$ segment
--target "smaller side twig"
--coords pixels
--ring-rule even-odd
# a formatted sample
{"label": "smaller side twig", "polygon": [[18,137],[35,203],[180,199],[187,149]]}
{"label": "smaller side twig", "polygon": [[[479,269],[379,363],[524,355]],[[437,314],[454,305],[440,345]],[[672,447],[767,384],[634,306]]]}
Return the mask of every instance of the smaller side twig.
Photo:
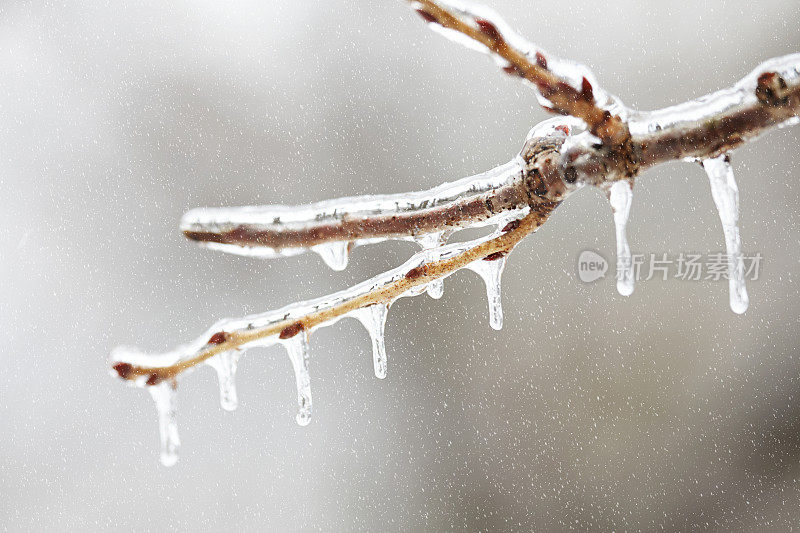
{"label": "smaller side twig", "polygon": [[507,73],[517,75],[532,83],[551,106],[545,108],[550,111],[579,118],[586,122],[590,131],[604,142],[610,150],[623,145],[629,140],[630,136],[627,126],[619,115],[614,115],[597,105],[594,94],[597,88],[584,76],[581,81],[581,88],[571,86],[568,76],[562,76],[552,68],[549,61],[541,51],[536,51],[533,58],[510,42],[499,28],[506,25],[497,18],[491,19],[487,16],[480,16],[467,8],[460,9],[466,16],[459,16],[454,9],[448,9],[443,2],[434,0],[410,0],[419,14],[428,22],[459,33],[485,46],[491,52],[508,63],[503,67]]}
{"label": "smaller side twig", "polygon": [[220,353],[240,349],[251,343],[271,337],[286,339],[321,326],[332,323],[350,313],[367,306],[378,304],[387,305],[417,287],[423,286],[460,269],[475,261],[493,261],[509,253],[519,241],[539,228],[560,203],[544,201],[523,218],[511,224],[497,236],[478,241],[462,250],[436,261],[427,261],[427,256],[423,251],[405,264],[417,264],[406,271],[383,274],[347,291],[347,297],[330,296],[313,302],[301,302],[271,313],[230,321],[244,326],[229,330],[211,331],[194,343],[165,356],[132,354],[124,350],[115,353],[112,367],[121,379],[136,381],[142,380],[148,387],[171,379]]}

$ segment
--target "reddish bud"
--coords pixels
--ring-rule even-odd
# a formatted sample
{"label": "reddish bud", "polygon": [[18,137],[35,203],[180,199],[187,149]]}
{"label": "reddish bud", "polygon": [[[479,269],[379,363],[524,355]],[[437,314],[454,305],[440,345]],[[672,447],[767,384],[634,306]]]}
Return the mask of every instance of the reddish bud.
{"label": "reddish bud", "polygon": [[513,65],[507,65],[503,67],[502,66],[503,71],[508,74],[510,75],[514,75],[523,76],[523,72],[515,66]]}
{"label": "reddish bud", "polygon": [[434,16],[427,12],[421,9],[416,9],[417,14],[427,22],[430,23],[438,23],[437,19]]}
{"label": "reddish bud", "polygon": [[581,97],[585,100],[590,102],[594,102],[593,88],[591,84],[584,76],[582,80],[581,91]]}
{"label": "reddish bud", "polygon": [[778,106],[788,104],[788,98],[784,93],[787,85],[784,79],[774,72],[765,72],[760,75],[757,80],[757,86],[755,92],[757,99],[763,104],[773,106]]}
{"label": "reddish bud", "polygon": [[156,373],[151,373],[146,382],[147,387],[148,386],[152,386],[158,384],[161,380],[160,376]]}
{"label": "reddish bud", "polygon": [[521,224],[519,220],[513,220],[503,227],[502,232],[509,232],[518,228]]}
{"label": "reddish bud", "polygon": [[758,77],[757,84],[759,86],[767,86],[771,84],[777,75],[775,72],[764,72]]}
{"label": "reddish bud", "polygon": [[499,251],[488,255],[482,259],[485,261],[495,261],[500,259],[504,257],[507,253],[506,251]]}
{"label": "reddish bud", "polygon": [[415,267],[408,271],[405,275],[405,279],[413,280],[423,276],[425,273],[425,269],[423,265],[419,267]]}
{"label": "reddish bud", "polygon": [[570,133],[570,128],[566,125],[560,125],[555,127],[556,130],[559,131],[563,132],[564,134],[569,135]]}
{"label": "reddish bud", "polygon": [[214,345],[222,344],[227,340],[227,336],[225,332],[218,332],[213,334],[211,338],[207,341],[207,344]]}
{"label": "reddish bud", "polygon": [[131,373],[133,368],[131,364],[123,362],[119,362],[112,365],[113,370],[117,372],[120,378],[125,379],[129,377]]}
{"label": "reddish bud", "polygon": [[497,28],[494,24],[487,20],[478,18],[475,22],[481,32],[492,40],[496,43],[500,43],[504,41],[503,37]]}
{"label": "reddish bud", "polygon": [[535,55],[536,63],[539,67],[547,71],[548,67],[547,61],[544,55],[537,51]]}
{"label": "reddish bud", "polygon": [[293,324],[286,327],[281,331],[279,335],[279,339],[285,340],[291,338],[295,336],[305,329],[303,323],[298,321]]}

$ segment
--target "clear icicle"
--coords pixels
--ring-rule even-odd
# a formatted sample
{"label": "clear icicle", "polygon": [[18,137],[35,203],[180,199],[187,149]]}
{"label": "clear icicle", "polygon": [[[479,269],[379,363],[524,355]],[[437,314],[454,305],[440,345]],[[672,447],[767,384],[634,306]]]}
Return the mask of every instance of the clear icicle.
{"label": "clear icicle", "polygon": [[312,399],[310,383],[309,364],[309,349],[308,338],[306,332],[302,331],[290,339],[281,341],[285,348],[292,364],[294,371],[296,380],[298,407],[298,412],[296,416],[296,420],[299,425],[304,426],[308,425],[311,421],[312,409]]}
{"label": "clear icicle", "polygon": [[749,305],[749,299],[746,289],[744,277],[744,268],[738,224],[739,210],[739,198],[738,189],[728,155],[721,155],[715,158],[704,160],[702,164],[709,178],[713,199],[716,205],[723,228],[727,250],[730,306],[733,311],[738,314],[744,313]]}
{"label": "clear icicle", "polygon": [[180,443],[175,417],[175,407],[176,385],[174,381],[164,381],[159,384],[147,387],[155,403],[158,412],[160,439],[160,460],[161,464],[168,467],[173,465],[177,462]]}
{"label": "clear icicle", "polygon": [[342,241],[343,242],[334,242],[326,243],[314,246],[311,249],[317,253],[321,257],[328,267],[335,271],[342,271],[346,269],[348,262],[350,243]]}
{"label": "clear icicle", "polygon": [[380,379],[384,379],[387,374],[387,366],[388,362],[386,353],[384,332],[386,319],[388,314],[388,306],[381,304],[375,304],[358,310],[354,315],[364,326],[367,330],[372,342],[373,359],[375,376]]}
{"label": "clear icicle", "polygon": [[498,259],[490,261],[484,260],[475,261],[466,267],[477,273],[485,282],[488,304],[490,326],[497,331],[503,328],[503,315],[501,297],[501,278],[506,262],[506,255]]}
{"label": "clear icicle", "polygon": [[635,283],[632,257],[626,234],[626,229],[632,201],[632,183],[626,180],[621,180],[613,183],[608,190],[608,198],[612,209],[615,226],[617,258],[617,291],[624,296],[629,296],[634,290]]}
{"label": "clear icicle", "polygon": [[444,287],[443,282],[444,284],[443,278],[440,278],[429,283],[426,288],[427,294],[431,297],[435,299],[440,299],[443,295]]}
{"label": "clear icicle", "polygon": [[[426,260],[435,260],[435,250],[445,244],[452,232],[448,231],[443,231],[426,234],[419,236],[414,239],[421,247],[426,256]],[[444,286],[444,279],[440,278],[427,284],[426,291],[429,296],[435,299],[439,299],[443,296]]]}
{"label": "clear icicle", "polygon": [[208,360],[207,364],[216,370],[219,382],[221,407],[228,411],[232,411],[236,409],[238,405],[238,399],[235,381],[235,375],[237,368],[240,353],[236,350],[231,350],[217,355]]}

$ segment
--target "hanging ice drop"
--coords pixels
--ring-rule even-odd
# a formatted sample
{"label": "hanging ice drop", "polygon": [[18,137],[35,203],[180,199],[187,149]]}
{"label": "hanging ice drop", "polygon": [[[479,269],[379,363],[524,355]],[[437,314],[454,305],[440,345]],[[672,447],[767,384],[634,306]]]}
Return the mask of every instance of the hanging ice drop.
{"label": "hanging ice drop", "polygon": [[310,248],[321,257],[328,267],[335,271],[342,271],[346,269],[348,262],[350,243],[343,241],[320,244]]}
{"label": "hanging ice drop", "polygon": [[239,353],[236,349],[218,354],[207,361],[207,364],[215,369],[218,375],[221,407],[228,411],[232,411],[236,409],[238,405],[238,399],[235,381],[235,375],[238,365]]}
{"label": "hanging ice drop", "polygon": [[724,154],[714,158],[704,160],[702,164],[708,176],[711,187],[712,196],[717,208],[723,228],[727,250],[730,306],[733,311],[738,314],[744,313],[749,305],[749,299],[746,289],[744,277],[744,268],[738,224],[739,210],[739,198],[738,189],[728,155]]}
{"label": "hanging ice drop", "polygon": [[490,325],[493,329],[498,330],[502,329],[503,323],[503,316],[501,296],[501,278],[506,262],[506,256],[504,255],[481,260],[475,261],[466,267],[477,273],[484,280],[487,295]]}
{"label": "hanging ice drop", "polygon": [[[450,231],[441,231],[418,236],[414,239],[421,247],[426,254],[426,260],[433,261],[436,259],[435,252],[436,249],[446,244],[447,241],[452,232]],[[444,286],[443,288],[444,278],[439,278],[427,284],[426,291],[429,296],[435,299],[440,299],[443,295]]]}
{"label": "hanging ice drop", "polygon": [[367,330],[372,342],[373,359],[375,376],[380,379],[384,379],[387,374],[387,356],[385,346],[385,324],[388,313],[388,306],[381,304],[375,304],[360,309],[354,314]]}
{"label": "hanging ice drop", "polygon": [[148,389],[152,397],[155,402],[158,414],[160,439],[160,460],[161,464],[168,467],[174,465],[177,461],[180,442],[175,419],[175,406],[176,382],[171,380],[167,380],[155,385],[149,386]]}
{"label": "hanging ice drop", "polygon": [[617,291],[624,296],[629,296],[634,290],[635,285],[633,263],[630,248],[627,240],[626,229],[632,201],[632,183],[626,180],[621,180],[613,183],[607,190],[608,199],[612,209],[615,226],[617,258]]}
{"label": "hanging ice drop", "polygon": [[299,425],[304,426],[308,425],[311,421],[312,409],[312,398],[310,385],[309,362],[309,351],[308,338],[305,331],[301,331],[289,339],[281,341],[286,350],[292,364],[296,380],[298,408],[298,412],[296,416],[296,420]]}

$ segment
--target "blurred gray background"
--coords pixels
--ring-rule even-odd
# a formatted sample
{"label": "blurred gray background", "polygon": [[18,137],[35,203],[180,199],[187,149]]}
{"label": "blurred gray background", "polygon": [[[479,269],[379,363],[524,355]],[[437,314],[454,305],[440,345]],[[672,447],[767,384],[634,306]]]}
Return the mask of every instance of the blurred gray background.
{"label": "blurred gray background", "polygon": [[[108,377],[107,354],[119,343],[160,351],[193,338],[218,318],[256,312],[341,289],[404,261],[416,248],[397,242],[356,249],[347,272],[332,273],[313,254],[268,262],[205,251],[184,240],[176,226],[183,211],[198,206],[309,202],[348,194],[413,191],[490,168],[513,157],[531,126],[546,117],[528,88],[503,75],[488,59],[436,36],[399,0],[123,2],[6,2],[0,4],[0,237],[0,332],[0,530],[428,530],[654,530],[787,531],[800,520],[800,316],[798,128],[778,131],[736,152],[745,252],[764,254],[760,280],[750,283],[751,307],[743,317],[729,311],[726,282],[642,281],[629,299],[617,295],[611,279],[586,286],[576,276],[576,257],[587,248],[615,257],[610,209],[597,190],[576,195],[514,253],[504,275],[505,330],[488,328],[483,283],[469,271],[448,279],[444,299],[408,298],[393,306],[386,329],[391,368],[385,382],[373,378],[368,335],[354,320],[318,332],[312,340],[313,423],[304,429],[294,423],[295,395],[290,365],[280,347],[247,353],[239,372],[240,409],[232,414],[219,409],[216,376],[207,367],[182,380],[178,400],[182,458],[172,470],[158,466],[156,412],[148,395]],[[800,4],[794,0],[566,3],[499,0],[492,3],[515,28],[553,53],[585,62],[627,104],[645,109],[676,103],[731,84],[764,59],[800,50]],[[704,174],[696,164],[675,163],[644,174],[636,188],[629,235],[635,253],[722,251],[721,230]]]}

